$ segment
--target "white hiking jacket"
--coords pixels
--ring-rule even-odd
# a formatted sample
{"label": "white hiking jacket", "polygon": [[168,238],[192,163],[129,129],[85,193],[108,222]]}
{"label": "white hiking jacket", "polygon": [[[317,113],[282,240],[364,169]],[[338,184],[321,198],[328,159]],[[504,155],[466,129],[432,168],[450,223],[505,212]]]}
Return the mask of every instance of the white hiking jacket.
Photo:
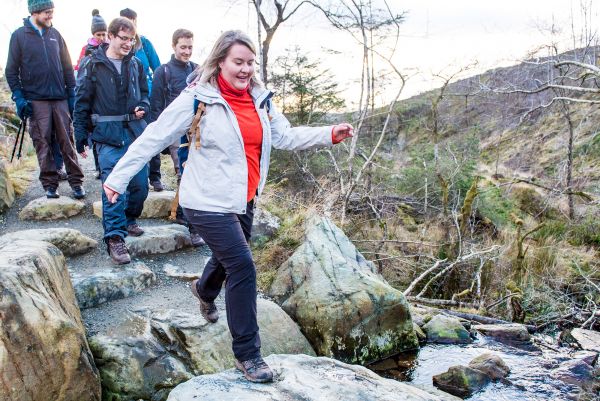
{"label": "white hiking jacket", "polygon": [[[200,149],[195,149],[195,137],[190,142],[189,154],[180,183],[179,202],[182,207],[197,210],[216,212],[242,214],[246,213],[248,177],[247,163],[242,136],[234,112],[222,97],[217,89],[207,83],[188,87],[166,108],[155,122],[147,126],[141,136],[136,139],[105,181],[106,185],[120,194],[125,193],[129,182],[134,175],[141,170],[152,157],[176,141],[189,130],[194,116],[194,98],[206,105],[206,110],[200,121]],[[299,127],[291,128],[287,119],[272,106],[269,112],[272,118],[270,122],[264,102],[270,97],[271,92],[262,88],[254,88],[251,93],[263,130],[263,137],[260,164],[260,178],[258,190],[259,196],[264,188],[268,172],[271,147],[287,150],[301,150],[319,146],[332,146],[332,126],[316,127]]]}

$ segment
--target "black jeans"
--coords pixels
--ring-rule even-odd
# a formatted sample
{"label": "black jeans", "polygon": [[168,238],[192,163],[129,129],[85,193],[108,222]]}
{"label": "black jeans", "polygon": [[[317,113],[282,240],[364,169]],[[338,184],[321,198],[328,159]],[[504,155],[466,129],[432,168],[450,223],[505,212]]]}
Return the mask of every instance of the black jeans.
{"label": "black jeans", "polygon": [[184,208],[184,213],[188,221],[195,231],[199,233],[212,251],[212,257],[206,265],[197,286],[198,293],[204,301],[212,302],[219,294],[225,281],[225,297],[228,326],[233,339],[232,344],[233,353],[238,360],[243,361],[259,357],[261,345],[257,320],[257,311],[256,270],[248,242],[250,238],[254,212],[253,200],[247,204],[246,214],[207,212]]}

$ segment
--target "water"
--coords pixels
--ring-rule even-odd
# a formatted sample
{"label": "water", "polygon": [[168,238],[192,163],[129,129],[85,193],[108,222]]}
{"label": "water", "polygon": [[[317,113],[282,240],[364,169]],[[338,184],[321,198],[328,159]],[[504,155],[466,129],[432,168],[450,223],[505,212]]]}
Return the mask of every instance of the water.
{"label": "water", "polygon": [[[551,345],[554,350],[546,347],[522,349],[497,342],[485,337],[480,336],[470,345],[446,345],[428,344],[415,353],[405,353],[369,366],[373,370],[382,376],[412,383],[424,388],[433,388],[432,376],[445,372],[450,367],[456,365],[467,365],[473,358],[487,352],[494,353],[503,359],[511,371],[507,378],[512,384],[492,383],[469,398],[470,401],[535,401],[548,400],[559,401],[576,399],[577,388],[551,378],[550,372],[562,362],[570,359],[567,349],[560,349],[555,345]],[[540,336],[535,339],[537,343],[547,343],[549,339]]]}

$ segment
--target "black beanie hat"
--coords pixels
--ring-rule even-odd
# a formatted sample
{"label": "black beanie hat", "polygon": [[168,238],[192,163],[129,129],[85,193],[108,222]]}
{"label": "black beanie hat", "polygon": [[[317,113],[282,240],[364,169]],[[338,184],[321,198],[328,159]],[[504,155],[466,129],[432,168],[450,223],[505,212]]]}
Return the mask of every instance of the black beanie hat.
{"label": "black beanie hat", "polygon": [[120,16],[123,17],[127,18],[131,20],[136,20],[137,18],[137,13],[133,10],[129,8],[126,8],[120,11]]}
{"label": "black beanie hat", "polygon": [[99,10],[95,9],[92,12],[92,16],[93,16],[92,20],[91,29],[92,34],[95,34],[96,32],[103,31],[107,31],[107,26],[105,20],[99,14]]}

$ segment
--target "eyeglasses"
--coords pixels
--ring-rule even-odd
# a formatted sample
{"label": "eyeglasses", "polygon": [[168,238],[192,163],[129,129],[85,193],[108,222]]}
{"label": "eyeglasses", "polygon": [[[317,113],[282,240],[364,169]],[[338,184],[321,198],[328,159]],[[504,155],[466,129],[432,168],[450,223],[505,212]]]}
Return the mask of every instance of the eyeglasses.
{"label": "eyeglasses", "polygon": [[135,37],[127,37],[121,36],[117,34],[114,36],[117,37],[121,40],[125,42],[129,42],[133,45],[135,45],[137,41]]}

